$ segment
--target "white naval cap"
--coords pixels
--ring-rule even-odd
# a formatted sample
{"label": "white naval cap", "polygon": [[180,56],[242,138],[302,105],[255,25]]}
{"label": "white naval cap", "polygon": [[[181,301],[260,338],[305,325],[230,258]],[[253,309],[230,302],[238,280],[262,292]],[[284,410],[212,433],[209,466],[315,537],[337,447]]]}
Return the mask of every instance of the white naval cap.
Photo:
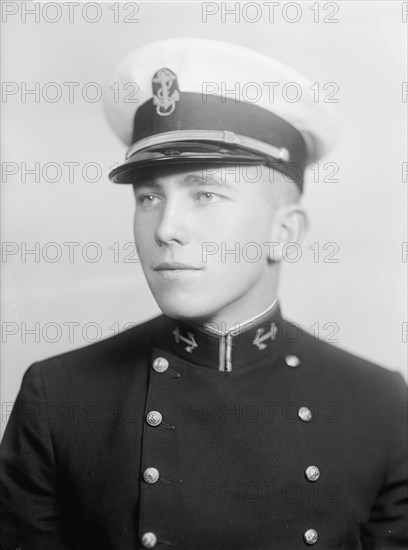
{"label": "white naval cap", "polygon": [[125,163],[112,171],[109,176],[114,183],[135,183],[138,169],[159,164],[188,162],[266,164],[279,171],[284,172],[302,188],[304,168],[324,156],[334,144],[337,126],[333,112],[328,104],[315,101],[311,82],[288,66],[266,55],[234,44],[198,38],[174,38],[146,44],[128,54],[114,70],[108,82],[118,84],[118,89],[133,91],[131,98],[118,100],[112,96],[105,96],[104,107],[108,121],[119,138],[129,147]]}

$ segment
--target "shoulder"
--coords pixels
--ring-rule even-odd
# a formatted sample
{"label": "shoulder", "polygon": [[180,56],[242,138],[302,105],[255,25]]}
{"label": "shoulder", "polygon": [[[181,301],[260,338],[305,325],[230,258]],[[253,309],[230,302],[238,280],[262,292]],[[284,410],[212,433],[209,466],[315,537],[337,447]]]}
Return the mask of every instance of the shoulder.
{"label": "shoulder", "polygon": [[99,341],[90,345],[53,356],[32,364],[26,371],[23,378],[23,385],[36,384],[44,384],[48,387],[55,386],[68,389],[73,386],[84,387],[84,385],[93,383],[95,388],[100,384],[105,384],[115,377],[120,373],[126,381],[126,373],[130,376],[150,355],[156,330],[162,316],[158,316],[113,336]]}
{"label": "shoulder", "polygon": [[376,395],[381,395],[382,398],[399,396],[407,400],[407,387],[405,381],[400,373],[363,358],[347,351],[341,347],[319,339],[301,328],[295,323],[287,323],[297,329],[291,333],[296,335],[292,344],[293,353],[298,355],[305,367],[304,371],[307,372],[307,377],[319,385],[334,387],[340,392],[345,392],[350,395],[359,394],[362,400],[367,394]]}

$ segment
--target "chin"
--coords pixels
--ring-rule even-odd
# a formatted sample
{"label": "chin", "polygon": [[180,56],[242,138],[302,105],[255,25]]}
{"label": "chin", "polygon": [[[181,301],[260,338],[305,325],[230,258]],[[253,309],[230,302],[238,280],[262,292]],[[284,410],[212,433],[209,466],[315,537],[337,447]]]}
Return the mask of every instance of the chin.
{"label": "chin", "polygon": [[211,308],[211,307],[206,296],[196,297],[176,295],[176,293],[172,293],[171,295],[165,296],[153,296],[162,312],[169,317],[180,320],[190,321],[208,318],[216,312],[219,308]]}

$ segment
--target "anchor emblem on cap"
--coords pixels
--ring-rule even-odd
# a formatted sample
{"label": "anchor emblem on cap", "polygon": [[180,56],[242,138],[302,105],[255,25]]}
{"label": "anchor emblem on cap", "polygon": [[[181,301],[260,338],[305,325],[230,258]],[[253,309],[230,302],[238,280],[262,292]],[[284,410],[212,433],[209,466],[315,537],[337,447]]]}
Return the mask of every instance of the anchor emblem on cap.
{"label": "anchor emblem on cap", "polygon": [[178,89],[177,77],[170,69],[162,68],[156,72],[152,80],[153,92],[153,103],[156,107],[156,113],[161,116],[170,116],[174,111],[176,106],[176,102],[180,100],[180,95]]}
{"label": "anchor emblem on cap", "polygon": [[173,331],[174,338],[177,344],[181,341],[182,341],[188,345],[185,348],[186,351],[190,353],[198,346],[193,334],[191,332],[187,332],[188,339],[185,336],[181,335],[179,327],[177,326]]}

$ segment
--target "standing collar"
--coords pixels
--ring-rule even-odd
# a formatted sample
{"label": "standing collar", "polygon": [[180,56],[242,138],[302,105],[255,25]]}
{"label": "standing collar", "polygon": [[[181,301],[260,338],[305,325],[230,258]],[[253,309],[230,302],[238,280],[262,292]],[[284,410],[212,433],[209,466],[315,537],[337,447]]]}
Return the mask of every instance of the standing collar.
{"label": "standing collar", "polygon": [[270,306],[257,315],[233,326],[227,330],[213,322],[204,323],[190,322],[172,319],[164,315],[160,318],[160,323],[156,338],[156,345],[162,349],[170,352],[184,360],[199,366],[228,372],[245,365],[258,361],[275,352],[278,344],[282,339],[282,319],[278,303],[276,299]]}
{"label": "standing collar", "polygon": [[232,327],[226,330],[223,330],[224,327],[215,322],[210,322],[201,324],[194,322],[190,322],[189,324],[202,332],[216,336],[220,338],[229,334],[236,336],[245,332],[252,327],[260,325],[264,320],[268,320],[278,307],[277,299],[275,299],[273,303],[260,313],[242,322],[238,322]]}

